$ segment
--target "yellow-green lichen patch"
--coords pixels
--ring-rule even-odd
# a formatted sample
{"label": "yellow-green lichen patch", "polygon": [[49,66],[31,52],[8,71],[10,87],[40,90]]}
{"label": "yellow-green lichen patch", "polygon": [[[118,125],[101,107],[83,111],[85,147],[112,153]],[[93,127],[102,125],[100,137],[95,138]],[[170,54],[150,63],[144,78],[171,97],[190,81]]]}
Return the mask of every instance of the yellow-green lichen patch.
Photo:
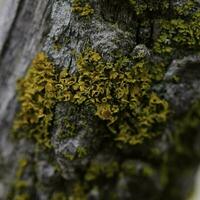
{"label": "yellow-green lichen patch", "polygon": [[84,1],[78,0],[74,0],[72,6],[72,10],[74,13],[78,13],[79,15],[83,17],[91,15],[94,13],[94,9],[92,8],[90,4]]}
{"label": "yellow-green lichen patch", "polygon": [[46,147],[50,147],[50,143],[49,128],[53,116],[52,109],[55,103],[56,93],[55,82],[56,84],[55,77],[55,72],[54,68],[52,64],[45,55],[44,53],[39,53],[33,61],[31,66],[28,71],[25,77],[19,80],[17,86],[18,95],[18,99],[20,104],[20,110],[18,113],[14,122],[13,128],[15,136],[28,138],[35,139],[37,143],[41,144]]}
{"label": "yellow-green lichen patch", "polygon": [[164,11],[165,12],[169,9],[170,5],[169,1],[167,0],[160,0],[162,1],[156,0],[151,0],[147,1],[143,0],[142,1],[134,0],[128,0],[137,16],[143,16],[148,14],[146,13],[152,13],[158,11],[161,13]]}
{"label": "yellow-green lichen patch", "polygon": [[[153,137],[159,133],[161,125],[166,122],[168,111],[168,103],[157,95],[151,88],[154,81],[162,80],[164,72],[164,64],[155,64],[145,60],[145,59],[134,61],[134,64],[129,64],[133,61],[125,57],[116,59],[116,62],[107,62],[102,58],[100,54],[90,49],[88,49],[79,56],[77,60],[77,73],[71,74],[65,69],[59,73],[55,71],[53,65],[43,53],[39,53],[34,60],[25,77],[18,82],[18,90],[20,106],[20,110],[14,122],[14,132],[16,136],[35,139],[37,143],[49,148],[51,146],[50,141],[49,127],[50,127],[53,115],[52,109],[56,103],[64,101],[72,103],[76,105],[90,105],[94,107],[94,115],[106,122],[108,128],[115,136],[115,140],[119,142],[132,144],[133,145],[143,142],[143,139]],[[71,128],[71,135],[77,135],[73,133],[74,127],[69,124],[66,126]],[[67,135],[63,133],[60,137],[62,138]],[[78,155],[83,156],[81,151]]]}
{"label": "yellow-green lichen patch", "polygon": [[155,65],[147,61],[143,60],[136,62],[133,66],[129,66],[130,60],[126,57],[117,59],[114,63],[107,62],[102,58],[100,54],[90,49],[88,49],[77,58],[77,72],[72,75],[64,69],[60,74],[59,81],[59,91],[58,98],[63,101],[69,101],[78,105],[84,104],[89,105],[93,105],[96,109],[95,115],[107,123],[107,127],[116,135],[116,140],[126,143],[133,144],[142,143],[144,138],[150,138],[158,134],[158,126],[166,121],[168,110],[168,103],[151,90],[151,87],[154,81],[162,78],[163,74],[163,70],[159,70],[164,66]]}
{"label": "yellow-green lichen patch", "polygon": [[174,10],[175,14],[176,17],[172,19],[164,19],[160,20],[160,34],[158,38],[155,42],[154,48],[155,52],[160,54],[163,55],[167,54],[171,56],[178,47],[179,49],[183,48],[185,52],[185,50],[194,50],[199,49],[200,43],[200,19],[199,21],[200,14],[200,10],[198,9],[198,5],[196,1],[190,0],[191,1],[186,1],[186,3],[182,5],[177,6]]}

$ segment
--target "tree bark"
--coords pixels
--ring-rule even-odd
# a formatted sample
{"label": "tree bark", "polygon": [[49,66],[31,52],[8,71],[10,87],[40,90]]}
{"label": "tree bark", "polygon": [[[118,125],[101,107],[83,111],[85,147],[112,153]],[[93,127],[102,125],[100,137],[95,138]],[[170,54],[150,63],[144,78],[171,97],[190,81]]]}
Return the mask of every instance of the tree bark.
{"label": "tree bark", "polygon": [[[0,199],[36,199],[43,200],[64,199],[135,199],[139,200],[148,199],[152,200],[161,199],[188,199],[188,195],[193,187],[195,174],[200,160],[199,147],[200,137],[199,122],[193,127],[185,128],[186,132],[179,138],[185,148],[192,149],[189,155],[178,151],[175,130],[176,122],[180,125],[181,116],[195,115],[194,119],[199,119],[200,114],[192,109],[192,104],[199,101],[200,93],[200,87],[199,66],[200,62],[199,47],[188,49],[187,47],[175,48],[175,53],[167,58],[165,56],[154,53],[154,44],[162,32],[159,22],[160,18],[164,20],[175,20],[177,16],[172,14],[175,5],[182,5],[186,1],[166,1],[168,6],[167,11],[162,7],[162,3],[158,3],[161,7],[154,11],[151,4],[145,1],[138,1],[134,4],[129,1],[94,0],[81,2],[79,6],[82,10],[78,12],[74,9],[74,2],[70,0],[0,0],[0,128],[1,132],[0,137]],[[98,135],[104,135],[105,123],[98,119],[91,117],[91,110],[83,105],[78,107],[72,103],[57,103],[53,111],[54,117],[51,126],[51,140],[54,145],[54,150],[42,150],[34,141],[23,138],[19,140],[14,140],[11,131],[16,114],[20,109],[20,105],[17,100],[16,83],[19,78],[25,76],[33,59],[37,53],[43,51],[58,71],[64,68],[68,68],[72,74],[77,70],[77,55],[89,47],[98,52],[106,62],[115,62],[117,55],[124,57],[132,57],[136,56],[138,49],[142,48],[142,52],[153,62],[166,61],[166,71],[162,81],[152,86],[155,91],[169,102],[171,115],[163,130],[163,134],[152,142],[148,141],[138,146],[123,148],[123,150],[115,149],[112,142],[106,142],[105,138]],[[77,132],[77,137],[57,142],[56,133],[63,128],[63,120],[74,115],[73,122],[81,129],[80,121],[86,123],[88,130]],[[85,158],[71,161],[62,157],[63,151],[72,151],[76,143],[90,147],[95,150]],[[87,171],[93,163],[99,163],[102,171],[97,179],[86,181]],[[14,183],[20,179],[29,183],[20,190]],[[83,14],[83,8],[88,2],[90,7],[88,15]],[[149,156],[153,150],[161,152],[155,159]],[[130,163],[134,165],[135,174],[130,176],[128,167],[133,167]],[[198,6],[187,12],[195,12],[200,9],[199,2],[194,1]],[[22,177],[16,176],[20,169],[20,162],[23,167]],[[146,9],[143,14],[137,14],[136,6],[140,9]],[[182,77],[180,82],[173,81],[175,76]],[[99,143],[92,144],[95,138],[99,138]],[[194,131],[193,139],[189,135],[189,131]],[[177,172],[181,164],[180,174],[173,175]],[[119,167],[113,172],[115,164]],[[72,109],[77,113],[72,115]],[[111,175],[106,170],[111,170]],[[187,114],[190,110],[192,114]],[[126,166],[126,171],[122,168]]]}

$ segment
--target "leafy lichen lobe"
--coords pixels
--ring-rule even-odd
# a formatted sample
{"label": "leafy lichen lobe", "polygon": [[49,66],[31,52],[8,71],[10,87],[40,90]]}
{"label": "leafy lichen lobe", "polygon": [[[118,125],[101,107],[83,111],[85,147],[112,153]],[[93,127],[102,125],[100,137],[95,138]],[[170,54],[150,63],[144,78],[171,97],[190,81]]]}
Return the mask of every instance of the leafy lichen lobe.
{"label": "leafy lichen lobe", "polygon": [[55,70],[52,63],[48,60],[47,56],[43,53],[39,53],[33,61],[32,64],[27,73],[26,76],[19,80],[17,84],[18,98],[20,105],[20,109],[18,113],[14,122],[13,128],[15,136],[20,137],[31,138],[35,140],[39,144],[49,148],[51,146],[50,141],[49,127],[51,124],[52,118],[53,116],[52,109],[56,102],[55,98],[56,96],[56,90],[55,86],[56,80],[56,75]]}
{"label": "leafy lichen lobe", "polygon": [[[25,77],[20,80],[18,84],[18,96],[20,104],[20,109],[15,121],[14,126],[15,134],[20,137],[24,137],[33,139],[38,143],[47,147],[51,147],[51,136],[49,131],[53,117],[55,104],[62,102],[68,102],[78,107],[83,106],[93,106],[93,115],[101,120],[106,126],[115,144],[122,144],[122,146],[130,149],[140,147],[145,149],[141,153],[151,165],[144,162],[139,162],[131,158],[125,158],[120,161],[116,158],[108,160],[108,162],[94,159],[88,164],[88,169],[84,169],[84,179],[81,174],[82,181],[79,185],[79,181],[72,193],[72,198],[76,196],[76,192],[82,195],[82,199],[85,199],[84,191],[95,185],[95,191],[101,191],[98,181],[104,180],[109,181],[126,177],[134,179],[136,177],[142,178],[147,177],[159,176],[165,188],[170,199],[181,199],[179,194],[172,187],[176,188],[176,182],[172,183],[181,172],[185,173],[188,159],[197,156],[191,146],[190,136],[189,132],[198,129],[199,123],[199,104],[180,121],[177,126],[178,132],[172,133],[172,143],[170,148],[164,153],[157,147],[152,146],[148,142],[153,143],[155,136],[159,135],[162,131],[169,112],[169,106],[166,100],[160,97],[153,89],[154,84],[163,80],[166,64],[162,63],[155,63],[143,57],[131,57],[118,56],[115,61],[110,62],[103,59],[100,53],[90,48],[82,52],[77,58],[77,69],[75,73],[71,74],[69,70],[65,69],[57,71],[44,53],[39,53],[34,60]],[[199,13],[197,1],[191,0],[173,7],[172,14],[169,18],[167,14],[171,8],[168,0],[160,1],[141,1],[129,0],[136,14],[136,18],[140,20],[142,26],[150,22],[147,18],[149,13],[155,13],[150,21],[158,16],[159,34],[152,43],[152,52],[162,57],[171,56],[182,49],[192,51],[196,51],[199,47],[199,43],[200,39],[199,34]],[[74,1],[73,7],[73,11],[81,16],[87,16],[93,14],[94,11],[86,1]],[[71,123],[71,120],[67,119],[65,121],[66,132],[62,132],[59,137],[60,140],[72,138],[77,135],[77,130],[75,125]],[[74,156],[66,153],[65,158],[71,162],[85,157],[88,153],[88,148],[78,148]],[[54,192],[52,199],[67,199],[66,194],[61,192]],[[177,170],[180,159],[186,165]],[[158,10],[162,15],[160,20]],[[109,193],[110,200],[113,194]],[[116,151],[115,146],[112,150]]]}
{"label": "leafy lichen lobe", "polygon": [[108,129],[116,135],[116,140],[131,144],[135,144],[142,143],[144,138],[150,138],[157,134],[153,127],[166,121],[168,110],[168,103],[151,90],[151,87],[154,81],[159,78],[161,79],[163,74],[162,70],[155,75],[156,67],[158,67],[144,60],[139,61],[132,65],[130,65],[130,60],[125,57],[117,59],[115,62],[107,62],[102,58],[100,54],[90,49],[88,49],[77,58],[77,65],[78,69],[76,73],[72,75],[66,71],[63,71],[60,75],[60,88],[63,88],[61,96],[62,96],[64,101],[70,101],[77,105],[84,104],[92,104],[96,109],[95,115],[107,123]]}
{"label": "leafy lichen lobe", "polygon": [[[18,82],[19,99],[21,107],[14,124],[14,130],[24,136],[36,139],[37,142],[49,146],[50,136],[48,131],[52,121],[53,113],[52,109],[57,102],[67,101],[79,105],[90,105],[94,106],[96,110],[94,114],[106,123],[110,131],[116,135],[116,140],[125,143],[134,144],[142,143],[145,138],[150,138],[158,134],[158,131],[154,128],[166,122],[168,111],[168,103],[162,99],[153,91],[151,87],[154,81],[161,79],[163,75],[163,71],[159,70],[155,73],[157,66],[144,60],[140,60],[131,65],[129,59],[125,57],[119,58],[114,62],[108,62],[103,59],[100,54],[90,49],[88,49],[77,58],[77,72],[73,74],[64,69],[60,73],[56,73],[52,64],[43,53],[39,53],[33,62],[26,76]],[[58,80],[55,79],[58,75]]]}
{"label": "leafy lichen lobe", "polygon": [[78,14],[82,17],[84,17],[92,15],[94,12],[94,10],[88,2],[83,0],[74,0],[72,4],[72,10],[73,12]]}

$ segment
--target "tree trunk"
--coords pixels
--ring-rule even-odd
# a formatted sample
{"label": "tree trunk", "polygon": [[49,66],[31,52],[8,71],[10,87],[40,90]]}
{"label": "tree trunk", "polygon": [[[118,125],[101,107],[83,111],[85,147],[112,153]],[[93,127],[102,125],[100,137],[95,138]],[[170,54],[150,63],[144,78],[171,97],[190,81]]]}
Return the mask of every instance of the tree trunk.
{"label": "tree trunk", "polygon": [[[106,0],[41,0],[0,0],[0,146],[0,199],[32,200],[77,199],[134,199],[139,200],[150,199],[189,199],[193,190],[194,180],[200,157],[200,120],[199,104],[200,90],[200,57],[199,53],[200,39],[200,26],[198,18],[200,10],[200,3],[196,0],[192,0],[190,4],[183,0],[171,1],[166,0],[162,1]],[[52,64],[56,72],[53,76],[57,88],[60,79],[58,78],[64,69],[68,69],[71,76],[81,77],[78,63],[81,57],[87,65],[109,66],[126,65],[126,69],[144,62],[153,67],[147,72],[142,68],[133,79],[137,82],[139,78],[138,93],[146,92],[141,102],[137,102],[142,112],[152,94],[156,94],[160,101],[159,106],[168,104],[167,120],[159,124],[152,122],[150,130],[156,133],[156,136],[142,136],[141,141],[137,144],[123,140],[119,142],[117,135],[110,130],[108,115],[98,114],[96,104],[92,104],[87,96],[89,104],[78,104],[72,96],[73,101],[59,100],[55,94],[51,108],[52,119],[48,123],[48,139],[51,143],[51,148],[46,148],[44,144],[38,143],[37,137],[27,135],[35,128],[18,129],[19,138],[14,138],[13,124],[23,108],[20,91],[16,89],[16,82],[23,77],[34,78],[29,71],[38,61],[40,65],[49,65],[36,60],[39,52],[44,52],[46,62]],[[121,110],[115,115],[119,120],[114,128],[119,131],[119,125],[122,114],[130,126],[131,130],[139,128],[139,118],[134,118],[137,108],[132,113],[121,107],[123,100],[116,100],[113,87],[111,96],[113,102],[117,102]],[[151,117],[159,115],[161,107],[157,107]],[[74,125],[74,135],[70,136],[70,127],[65,124]],[[140,89],[151,79],[147,89]],[[162,78],[151,78],[161,73]],[[65,137],[60,138],[61,133],[66,133]],[[107,78],[106,72],[100,76]],[[143,73],[141,78],[139,73]],[[121,84],[121,80],[116,83]]]}

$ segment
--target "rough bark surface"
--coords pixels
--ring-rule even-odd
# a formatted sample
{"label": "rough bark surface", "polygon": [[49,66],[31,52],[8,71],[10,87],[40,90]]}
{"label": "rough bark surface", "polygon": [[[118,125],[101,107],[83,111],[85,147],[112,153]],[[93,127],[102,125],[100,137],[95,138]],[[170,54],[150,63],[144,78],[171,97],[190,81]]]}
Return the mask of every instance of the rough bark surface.
{"label": "rough bark surface", "polygon": [[25,144],[16,144],[10,141],[10,129],[12,125],[12,121],[16,110],[16,82],[19,77],[23,76],[33,57],[41,45],[42,38],[45,30],[47,21],[46,21],[50,11],[48,11],[50,5],[50,1],[35,1],[33,2],[20,0],[16,1],[0,1],[1,8],[0,19],[1,19],[0,50],[0,88],[1,97],[0,98],[0,117],[1,137],[0,141],[1,162],[2,174],[1,172],[0,197],[1,199],[5,199],[11,183],[15,175],[14,171],[17,163],[18,157],[21,153],[25,152],[30,148]]}
{"label": "rough bark surface", "polygon": [[[169,19],[171,12],[176,5],[184,4],[185,0],[167,1],[169,6],[168,11],[152,11],[138,17],[132,6],[134,1],[128,1],[94,0],[88,1],[95,12],[90,16],[80,16],[80,13],[73,12],[73,2],[69,0],[0,0],[0,133],[0,199],[19,200],[36,199],[40,200],[91,199],[133,199],[140,200],[188,199],[194,183],[194,178],[200,159],[200,136],[199,121],[192,128],[185,127],[186,133],[179,141],[174,135],[175,119],[180,126],[179,117],[186,115],[199,120],[200,114],[195,113],[200,107],[191,106],[200,99],[200,56],[199,52],[200,38],[196,48],[179,47],[172,56],[167,58],[154,54],[153,45],[162,30],[157,23],[160,18]],[[135,57],[141,50],[144,57],[149,57],[154,61],[167,60],[166,72],[163,80],[151,88],[159,94],[169,102],[172,114],[165,126],[162,135],[156,138],[153,142],[149,141],[137,146],[116,149],[105,133],[109,132],[106,127],[105,123],[93,116],[93,107],[82,106],[78,107],[72,103],[66,102],[57,103],[54,109],[54,117],[50,129],[51,141],[53,145],[53,150],[44,150],[32,141],[23,138],[19,140],[13,139],[11,130],[14,118],[20,107],[16,97],[16,81],[25,74],[32,60],[38,52],[43,51],[52,62],[57,70],[68,68],[72,74],[77,70],[76,55],[82,53],[88,47],[100,53],[104,60],[114,62],[117,55]],[[64,125],[66,116],[71,124],[76,124],[76,137],[59,140],[59,134],[67,129]],[[28,185],[18,191],[16,184],[17,175],[20,163],[23,169],[22,178]],[[85,147],[90,150],[87,156],[72,160],[68,155],[75,155],[76,150]],[[184,143],[184,147],[189,149],[185,155],[178,143]],[[189,12],[200,9],[200,1],[195,1],[197,7]],[[101,169],[93,169],[94,163],[102,167]],[[155,158],[150,157],[153,150],[155,150]],[[145,1],[141,0],[138,4],[143,5]],[[165,174],[167,168],[171,169]],[[190,110],[192,114],[187,114]],[[187,134],[191,132],[192,136]]]}

